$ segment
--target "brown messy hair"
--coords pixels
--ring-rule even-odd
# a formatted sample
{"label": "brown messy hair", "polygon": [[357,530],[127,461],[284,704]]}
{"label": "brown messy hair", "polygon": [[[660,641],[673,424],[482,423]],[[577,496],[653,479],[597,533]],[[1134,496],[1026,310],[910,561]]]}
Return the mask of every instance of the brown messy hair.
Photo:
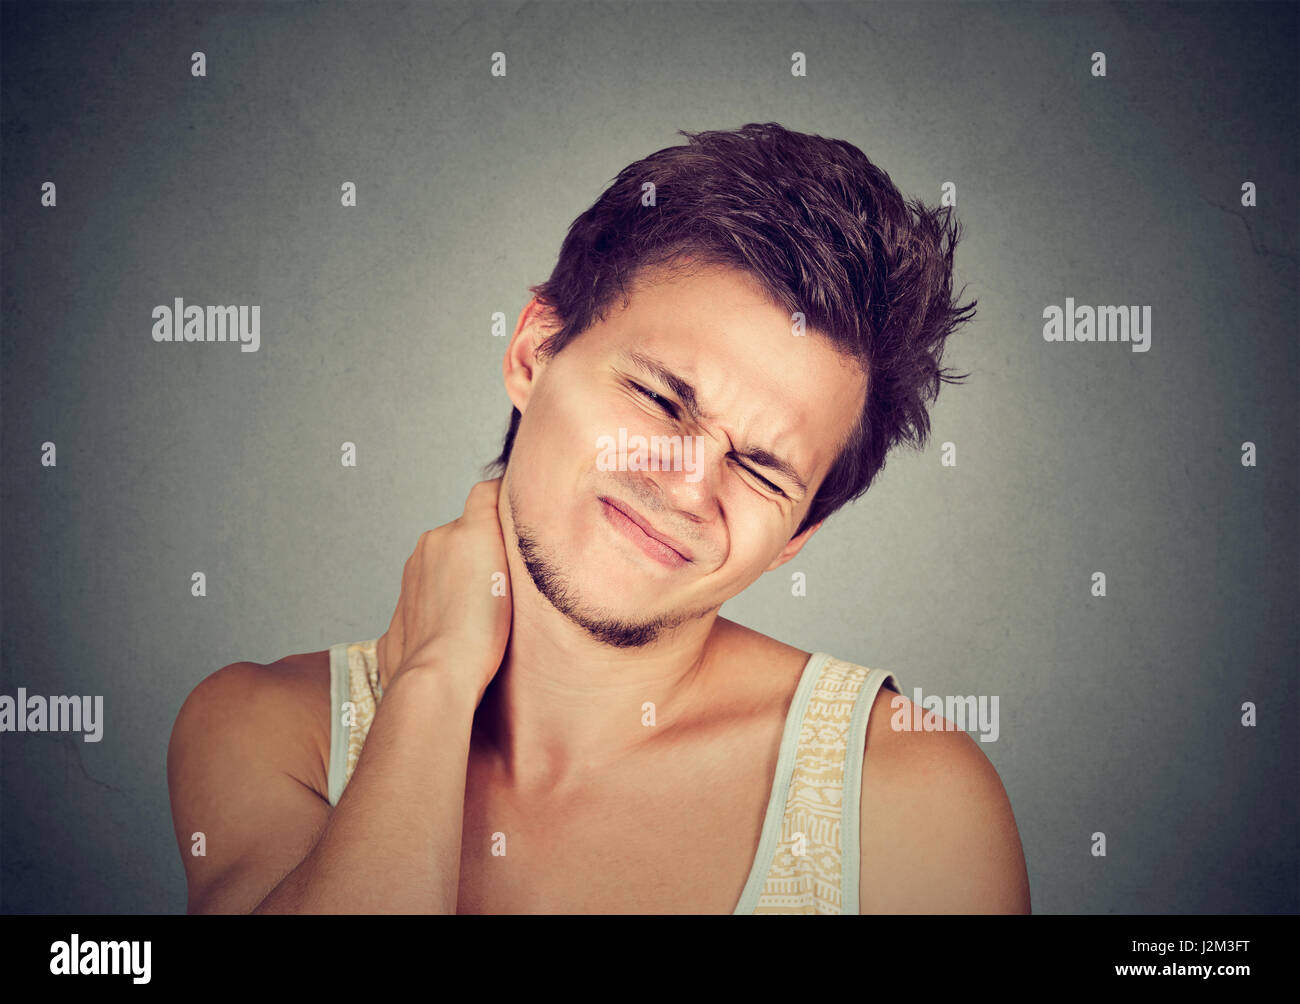
{"label": "brown messy hair", "polygon": [[[857,361],[869,378],[865,406],[817,492],[795,536],[866,492],[897,442],[922,449],[929,435],[928,403],[936,399],[942,382],[957,383],[971,374],[954,375],[939,368],[946,339],[973,315],[977,300],[959,307],[951,296],[953,252],[961,231],[948,206],[930,211],[918,201],[906,202],[887,175],[849,142],[795,132],[774,123],[749,123],[734,131],[679,131],[689,143],[659,150],[623,169],[596,202],[571,224],[549,279],[528,289],[561,326],[537,348],[542,357],[552,356],[603,317],[617,295],[623,298],[642,270],[685,262],[731,266],[750,274],[787,313],[803,312],[807,329],[830,340],[835,350]],[[484,468],[493,475],[505,472],[522,413],[514,408],[500,456]],[[642,205],[644,184],[654,183],[655,205]]]}

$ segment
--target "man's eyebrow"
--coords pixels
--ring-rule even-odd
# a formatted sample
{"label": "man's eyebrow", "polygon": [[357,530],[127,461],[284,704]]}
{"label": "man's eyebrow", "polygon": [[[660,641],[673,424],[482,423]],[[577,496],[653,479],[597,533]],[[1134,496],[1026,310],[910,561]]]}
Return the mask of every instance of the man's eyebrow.
{"label": "man's eyebrow", "polygon": [[694,420],[701,423],[713,420],[715,416],[703,412],[698,402],[694,387],[688,382],[674,373],[659,361],[634,349],[624,349],[621,354],[623,358],[648,373],[656,377],[673,391]]}
{"label": "man's eyebrow", "polygon": [[752,448],[745,451],[740,451],[740,455],[745,457],[762,467],[780,472],[790,478],[798,487],[802,497],[807,495],[808,491],[807,486],[794,467],[790,463],[766,450],[761,448]]}
{"label": "man's eyebrow", "polygon": [[[670,370],[661,362],[634,349],[623,349],[620,354],[622,358],[660,380],[679,398],[683,406],[695,421],[703,423],[712,420],[715,416],[703,412],[699,404],[694,387],[687,381]],[[759,466],[778,472],[788,477],[799,489],[802,495],[807,495],[807,485],[792,464],[764,448],[755,447],[742,451],[735,451]]]}

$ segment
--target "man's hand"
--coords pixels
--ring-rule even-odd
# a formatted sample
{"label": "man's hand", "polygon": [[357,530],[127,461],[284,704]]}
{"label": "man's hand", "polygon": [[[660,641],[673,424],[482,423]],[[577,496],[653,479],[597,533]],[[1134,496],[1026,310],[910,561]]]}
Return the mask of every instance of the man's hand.
{"label": "man's hand", "polygon": [[387,686],[410,668],[438,666],[438,671],[453,674],[479,701],[502,661],[509,637],[512,607],[505,543],[497,511],[501,478],[477,482],[470,491],[462,516],[449,523],[423,533],[405,566],[398,603],[389,628],[375,645],[382,679],[390,673]]}

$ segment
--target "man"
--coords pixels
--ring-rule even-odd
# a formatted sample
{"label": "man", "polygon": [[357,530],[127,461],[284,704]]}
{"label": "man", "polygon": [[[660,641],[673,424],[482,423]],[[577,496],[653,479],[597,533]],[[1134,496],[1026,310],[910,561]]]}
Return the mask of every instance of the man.
{"label": "man", "polygon": [[[864,492],[896,441],[924,442],[945,339],[973,310],[951,301],[952,244],[941,214],[903,201],[886,176],[849,144],[754,123],[734,132],[703,132],[630,166],[570,229],[553,274],[522,311],[502,369],[514,410],[495,478],[473,486],[461,517],[424,535],[407,563],[390,629],[376,641],[222,669],[198,684],[179,714],[169,750],[169,779],[192,912],[726,913],[731,912],[1029,912],[1028,878],[1014,818],[996,771],[965,732],[909,730],[913,710],[884,672],[798,649],[717,616],[723,602],[797,555],[831,512]],[[206,854],[189,852],[200,831]]]}

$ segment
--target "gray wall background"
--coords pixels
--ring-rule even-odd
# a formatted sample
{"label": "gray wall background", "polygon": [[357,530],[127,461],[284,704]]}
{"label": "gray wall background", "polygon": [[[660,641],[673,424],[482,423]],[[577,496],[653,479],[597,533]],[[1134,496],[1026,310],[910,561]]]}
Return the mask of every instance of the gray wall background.
{"label": "gray wall background", "polygon": [[[833,518],[790,567],[763,577],[722,612],[791,644],[896,671],[906,692],[1000,695],[1001,738],[984,746],[1013,800],[1038,913],[1293,912],[1297,909],[1297,152],[1296,7],[1288,4],[432,4],[5,4],[3,11],[3,573],[0,693],[104,694],[104,741],[62,734],[0,735],[0,909],[11,912],[183,912],[185,880],[169,817],[164,758],[174,716],[193,685],[219,667],[379,636],[389,624],[405,560],[421,531],[452,519],[500,442],[509,411],[490,314],[514,317],[552,266],[566,227],[626,164],[697,130],[767,120],[856,143],[908,195],[935,204],[946,180],[958,189],[957,284],[980,302],[976,320],[953,339],[945,363],[974,375],[940,394],[926,451],[896,454],[868,495]],[[262,304],[261,349],[153,343],[151,309],[179,297],[193,304]],[[1079,303],[1152,305],[1152,348],[1044,342],[1042,310],[1071,296]],[[789,570],[808,574],[808,596],[790,597]],[[358,208],[339,207],[342,181],[358,183]],[[341,442],[358,443],[359,467],[340,467]],[[58,183],[58,208],[38,204],[44,180]],[[493,51],[507,52],[508,77],[489,76]],[[189,595],[194,569],[208,574],[208,597]],[[193,50],[207,53],[208,77],[190,77]],[[1258,207],[1239,205],[1243,181],[1258,185]],[[58,467],[40,466],[43,441],[57,443]],[[1258,705],[1258,727],[1240,725],[1242,702]],[[793,51],[807,53],[808,77],[789,73]],[[1107,833],[1107,857],[1089,854],[1093,831]],[[943,442],[956,443],[958,467],[939,465]],[[1093,51],[1106,52],[1107,77],[1090,76]],[[1258,445],[1258,467],[1240,465],[1245,440]],[[1106,598],[1089,595],[1095,570],[1108,577]]]}

